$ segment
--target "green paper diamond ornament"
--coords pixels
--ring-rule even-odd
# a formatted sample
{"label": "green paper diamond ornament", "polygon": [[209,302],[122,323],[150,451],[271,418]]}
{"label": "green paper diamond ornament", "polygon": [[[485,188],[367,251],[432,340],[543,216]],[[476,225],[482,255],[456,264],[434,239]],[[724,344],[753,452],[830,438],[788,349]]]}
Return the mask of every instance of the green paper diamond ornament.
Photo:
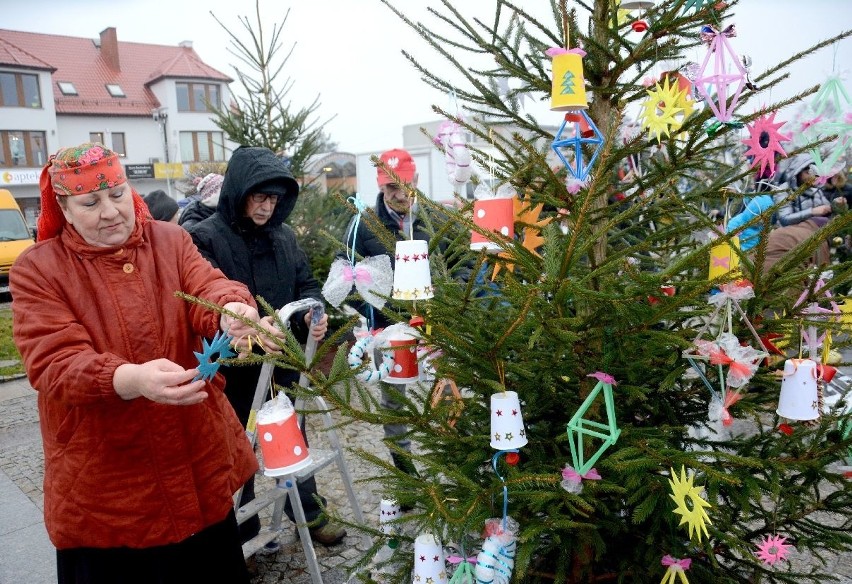
{"label": "green paper diamond ornament", "polygon": [[[572,460],[572,466],[576,472],[582,475],[586,474],[605,451],[616,442],[621,432],[616,423],[612,386],[615,382],[611,375],[600,372],[596,372],[588,376],[597,378],[598,382],[568,423],[567,428]],[[594,402],[602,393],[606,411],[607,424],[585,419],[584,416]],[[603,441],[598,449],[589,457],[585,458],[585,440],[594,438],[599,439]]]}
{"label": "green paper diamond ornament", "polygon": [[833,75],[828,77],[812,100],[812,109],[817,116],[827,113],[834,116],[841,116],[852,101],[843,84],[842,80],[837,75]]}

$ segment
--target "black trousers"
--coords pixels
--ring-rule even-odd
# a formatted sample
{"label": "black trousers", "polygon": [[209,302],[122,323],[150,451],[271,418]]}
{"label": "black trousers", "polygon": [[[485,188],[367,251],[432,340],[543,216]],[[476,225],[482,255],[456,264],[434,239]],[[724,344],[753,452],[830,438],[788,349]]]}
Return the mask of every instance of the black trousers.
{"label": "black trousers", "polygon": [[[247,423],[261,368],[260,366],[236,366],[220,368],[226,379],[225,393],[244,428]],[[327,501],[318,495],[316,482],[313,476],[298,483],[298,490],[306,520],[310,523],[319,518],[322,512],[320,504],[325,505]],[[260,519],[255,516],[248,519],[239,526],[241,540],[245,543],[260,532]],[[244,486],[240,502],[240,507],[255,499],[255,479],[253,475]],[[282,387],[289,387],[294,381],[292,371],[275,369],[275,383]],[[284,511],[290,521],[295,521],[290,498],[288,496]],[[300,428],[307,444],[309,445],[304,425]],[[269,394],[264,399],[270,399]]]}
{"label": "black trousers", "polygon": [[122,548],[77,548],[57,550],[58,584],[184,584],[218,582],[226,582],[236,584],[249,584],[250,579],[243,556],[234,512],[232,510],[225,519],[178,543],[142,549]]}

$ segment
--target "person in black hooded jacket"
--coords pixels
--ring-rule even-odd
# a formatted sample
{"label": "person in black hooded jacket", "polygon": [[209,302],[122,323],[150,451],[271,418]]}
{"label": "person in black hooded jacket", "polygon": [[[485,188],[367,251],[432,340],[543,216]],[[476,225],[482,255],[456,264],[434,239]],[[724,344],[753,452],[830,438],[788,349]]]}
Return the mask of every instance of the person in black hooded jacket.
{"label": "person in black hooded jacket", "polygon": [[[267,148],[241,147],[234,151],[225,173],[216,212],[211,216],[187,229],[201,254],[230,278],[246,284],[255,297],[260,296],[276,309],[296,300],[307,298],[322,300],[321,287],[313,276],[307,256],[300,247],[292,229],[284,223],[296,204],[299,187],[284,161]],[[244,427],[247,422],[261,367],[257,366],[226,367],[221,369],[226,379],[225,392]],[[319,340],[327,330],[327,315],[311,329],[309,311],[294,313],[290,323],[291,330],[297,339],[304,343],[309,332]],[[321,510],[315,499],[317,495],[316,483],[312,477],[299,483],[299,490],[306,518],[310,523],[319,518]],[[333,523],[323,522],[311,529],[312,539],[326,545],[333,545],[340,542],[346,534],[345,530]],[[299,379],[297,372],[276,369],[274,378],[275,384],[287,388]],[[259,532],[259,519],[255,516],[240,526],[243,541],[247,541]],[[254,498],[254,477],[243,488],[241,506]],[[288,497],[285,512],[292,521],[293,515]],[[278,551],[273,544],[268,551]]]}

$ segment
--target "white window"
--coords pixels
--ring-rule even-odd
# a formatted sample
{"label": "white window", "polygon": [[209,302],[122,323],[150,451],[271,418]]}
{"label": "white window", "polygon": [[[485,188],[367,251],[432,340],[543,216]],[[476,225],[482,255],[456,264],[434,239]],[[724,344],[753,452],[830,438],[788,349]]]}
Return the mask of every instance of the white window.
{"label": "white window", "polygon": [[79,95],[73,83],[69,82],[58,82],[57,84],[62,94],[68,96],[74,96]]}
{"label": "white window", "polygon": [[126,97],[125,93],[119,85],[115,84],[106,84],[106,88],[112,97]]}

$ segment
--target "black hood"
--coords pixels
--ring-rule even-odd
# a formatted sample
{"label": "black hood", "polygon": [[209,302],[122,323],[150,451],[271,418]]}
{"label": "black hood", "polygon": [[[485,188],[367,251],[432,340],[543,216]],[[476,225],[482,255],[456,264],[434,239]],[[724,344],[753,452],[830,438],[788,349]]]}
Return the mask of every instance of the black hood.
{"label": "black hood", "polygon": [[282,187],[286,194],[279,198],[269,222],[264,226],[272,228],[280,226],[289,216],[295,206],[299,190],[298,184],[290,172],[286,163],[269,149],[260,147],[240,147],[232,153],[225,173],[218,204],[216,210],[230,226],[238,223],[243,214],[246,197],[263,183],[273,182]]}

